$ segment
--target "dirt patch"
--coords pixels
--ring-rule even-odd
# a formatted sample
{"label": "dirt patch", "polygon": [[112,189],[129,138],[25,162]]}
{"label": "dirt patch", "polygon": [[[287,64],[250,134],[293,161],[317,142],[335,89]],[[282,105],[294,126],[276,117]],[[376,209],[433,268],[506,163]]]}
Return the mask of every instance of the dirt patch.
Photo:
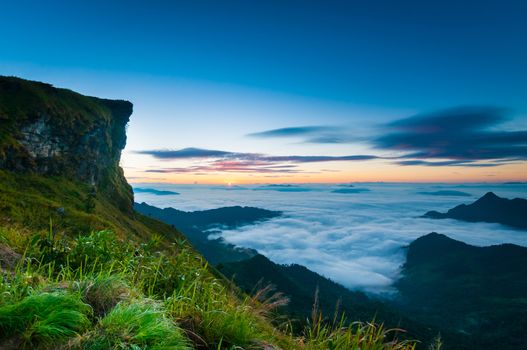
{"label": "dirt patch", "polygon": [[0,267],[6,269],[13,269],[21,258],[21,255],[15,252],[10,248],[4,244],[0,243]]}

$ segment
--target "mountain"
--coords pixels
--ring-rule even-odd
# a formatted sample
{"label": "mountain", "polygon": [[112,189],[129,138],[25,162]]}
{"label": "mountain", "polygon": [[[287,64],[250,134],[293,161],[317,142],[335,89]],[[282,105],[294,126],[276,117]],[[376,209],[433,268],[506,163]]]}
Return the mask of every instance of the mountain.
{"label": "mountain", "polygon": [[158,190],[150,188],[142,188],[137,187],[133,188],[134,193],[148,193],[157,195],[161,196],[172,195],[179,195],[179,193],[178,192],[163,190]]}
{"label": "mountain", "polygon": [[221,238],[211,239],[207,238],[218,228],[225,228],[232,229],[246,225],[254,224],[261,221],[270,219],[281,215],[281,212],[268,210],[259,208],[235,206],[199,211],[188,212],[177,210],[173,208],[166,208],[162,209],[143,203],[135,203],[134,207],[138,212],[166,223],[184,232],[189,241],[205,256],[207,260],[214,264],[225,262],[239,261],[251,258],[258,253],[254,250],[235,246],[226,242]]}
{"label": "mountain", "polygon": [[289,304],[284,307],[286,312],[296,318],[304,321],[310,317],[315,299],[315,295],[318,289],[318,300],[320,308],[326,316],[332,317],[339,302],[342,310],[358,319],[371,320],[382,304],[373,302],[363,292],[354,292],[300,265],[295,264],[289,265],[282,265],[274,263],[261,254],[257,255],[247,260],[221,264],[217,267],[226,277],[231,278],[244,290],[250,292],[259,287],[264,287],[268,284],[272,284],[278,291],[283,293],[290,298]]}
{"label": "mountain", "polygon": [[162,221],[175,226],[189,228],[193,227],[203,231],[218,226],[225,227],[231,229],[245,225],[253,224],[265,220],[281,216],[281,212],[252,207],[233,206],[207,210],[188,212],[178,210],[170,207],[162,209],[143,203],[135,203],[135,208],[146,215],[155,217]]}
{"label": "mountain", "polygon": [[[438,328],[443,332],[450,332],[456,335],[455,343],[446,344],[448,349],[483,348],[492,348],[499,344],[499,349],[524,349],[527,342],[527,336],[525,332],[527,328],[527,248],[509,244],[484,247],[472,246],[437,233],[431,233],[416,240],[408,246],[407,258],[402,270],[402,278],[395,284],[400,293],[399,307],[418,321],[424,321]],[[464,346],[459,345],[464,337],[466,341]]]}
{"label": "mountain", "polygon": [[477,200],[473,203],[468,205],[463,204],[459,205],[445,213],[440,213],[436,211],[429,211],[423,217],[435,219],[440,219],[449,218],[471,222],[481,222],[498,223],[521,229],[527,229],[527,200],[519,198],[509,199],[499,197],[492,192],[488,192],[482,197]]}

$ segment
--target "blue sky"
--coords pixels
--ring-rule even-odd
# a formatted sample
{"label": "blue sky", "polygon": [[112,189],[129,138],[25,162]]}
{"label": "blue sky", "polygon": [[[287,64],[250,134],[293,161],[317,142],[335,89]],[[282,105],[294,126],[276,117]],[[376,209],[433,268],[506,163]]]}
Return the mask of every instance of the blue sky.
{"label": "blue sky", "polygon": [[[160,177],[144,171],[198,166],[208,175],[217,174],[210,182],[232,181],[255,182],[268,180],[287,181],[290,177],[298,181],[383,180],[373,174],[390,168],[396,175],[385,180],[416,180],[409,175],[418,171],[423,180],[482,180],[491,175],[500,179],[518,179],[525,168],[525,133],[527,126],[527,23],[524,19],[527,3],[522,1],[123,1],[15,1],[2,3],[0,49],[0,74],[43,80],[87,94],[132,100],[136,109],[129,128],[129,143],[122,162],[129,177],[148,177],[162,181],[192,182],[192,176],[203,178],[198,172]],[[497,160],[441,150],[444,158],[436,159],[419,144],[413,144],[408,148],[380,141],[394,121],[443,111],[446,118],[452,115],[452,109],[467,105],[475,113],[474,120],[500,108],[492,123],[472,125],[469,133],[461,135],[470,143],[485,138],[479,147],[491,155],[499,147]],[[262,157],[192,158],[161,159],[135,151],[177,149],[194,148],[271,156],[330,156],[373,155],[383,159],[358,163],[346,161],[300,164],[287,161],[247,168],[241,173],[208,165],[220,162],[262,161]],[[323,127],[316,132],[278,137],[252,137],[246,135],[288,127]],[[267,172],[256,168],[293,164],[303,173]],[[463,146],[448,136],[450,129],[432,138],[450,143],[449,150]],[[491,166],[462,166],[464,161],[495,164]],[[409,153],[420,156],[411,159],[391,160]],[[492,143],[498,137],[506,143]],[[466,112],[453,118],[466,118]],[[490,129],[503,133],[490,135]],[[444,162],[430,167],[432,161]],[[507,164],[498,166],[496,160]]]}

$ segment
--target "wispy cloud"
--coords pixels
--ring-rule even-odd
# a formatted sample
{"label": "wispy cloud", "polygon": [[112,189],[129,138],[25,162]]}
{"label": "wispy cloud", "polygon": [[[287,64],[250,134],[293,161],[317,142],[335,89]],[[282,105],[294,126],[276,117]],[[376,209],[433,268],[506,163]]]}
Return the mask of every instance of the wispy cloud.
{"label": "wispy cloud", "polygon": [[355,141],[359,140],[349,132],[341,127],[331,126],[299,126],[295,127],[291,127],[274,129],[257,132],[245,135],[249,137],[262,138],[301,138],[304,143],[335,144],[355,142]]}
{"label": "wispy cloud", "polygon": [[338,130],[336,127],[328,126],[301,126],[297,127],[292,127],[273,129],[249,134],[246,136],[253,137],[267,138],[274,137],[286,137],[303,136],[317,134],[321,133],[334,132]]}
{"label": "wispy cloud", "polygon": [[373,155],[318,156],[299,156],[295,155],[287,156],[274,156],[255,153],[245,153],[203,149],[195,148],[186,148],[179,150],[148,150],[138,151],[135,153],[149,155],[162,160],[200,160],[205,163],[184,168],[180,167],[147,170],[147,172],[172,173],[220,172],[239,172],[243,173],[247,172],[264,173],[307,173],[297,166],[303,163],[365,161],[379,158]]}
{"label": "wispy cloud", "polygon": [[301,172],[296,165],[280,164],[274,164],[270,162],[252,161],[220,160],[217,160],[203,165],[197,165],[185,167],[177,167],[157,169],[146,170],[146,172],[157,173],[198,173],[221,172],[254,173],[297,173]]}

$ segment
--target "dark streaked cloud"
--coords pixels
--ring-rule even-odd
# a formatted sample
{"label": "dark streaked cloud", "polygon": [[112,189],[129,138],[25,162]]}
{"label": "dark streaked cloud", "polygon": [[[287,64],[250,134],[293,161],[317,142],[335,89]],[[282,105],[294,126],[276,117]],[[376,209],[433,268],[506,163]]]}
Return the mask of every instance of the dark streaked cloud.
{"label": "dark streaked cloud", "polygon": [[195,148],[187,148],[179,150],[146,150],[138,151],[135,153],[149,155],[159,159],[169,160],[190,159],[235,159],[253,161],[255,164],[259,162],[268,164],[275,162],[302,163],[341,161],[360,161],[376,159],[380,157],[372,155],[357,155],[335,156],[273,156],[254,153],[243,153],[215,150],[211,150]]}
{"label": "dark streaked cloud", "polygon": [[[413,159],[417,160],[398,162],[402,165],[450,166],[496,166],[498,162],[492,163],[471,163],[477,161],[488,161],[499,160],[502,164],[512,161],[527,159],[527,130],[508,131],[497,128],[509,119],[507,110],[494,107],[460,107],[427,114],[421,114],[404,119],[395,121],[385,126],[385,134],[375,139],[374,143],[377,148],[407,152],[402,158]],[[441,159],[447,161],[433,162],[428,160]]]}
{"label": "dark streaked cloud", "polygon": [[266,156],[261,159],[264,159],[270,161],[280,162],[281,161],[285,162],[302,163],[325,162],[338,161],[361,161],[377,159],[380,157],[372,155],[350,155],[348,156]]}
{"label": "dark streaked cloud", "polygon": [[494,163],[475,163],[471,161],[459,161],[457,160],[439,161],[411,160],[405,160],[396,162],[396,164],[404,166],[416,166],[416,165],[433,167],[452,166],[475,167],[491,167],[498,166],[504,164]]}
{"label": "dark streaked cloud", "polygon": [[235,153],[229,152],[216,150],[212,150],[196,148],[185,148],[178,150],[145,150],[137,151],[134,153],[149,155],[159,159],[176,159],[199,158],[225,157],[233,155]]}

